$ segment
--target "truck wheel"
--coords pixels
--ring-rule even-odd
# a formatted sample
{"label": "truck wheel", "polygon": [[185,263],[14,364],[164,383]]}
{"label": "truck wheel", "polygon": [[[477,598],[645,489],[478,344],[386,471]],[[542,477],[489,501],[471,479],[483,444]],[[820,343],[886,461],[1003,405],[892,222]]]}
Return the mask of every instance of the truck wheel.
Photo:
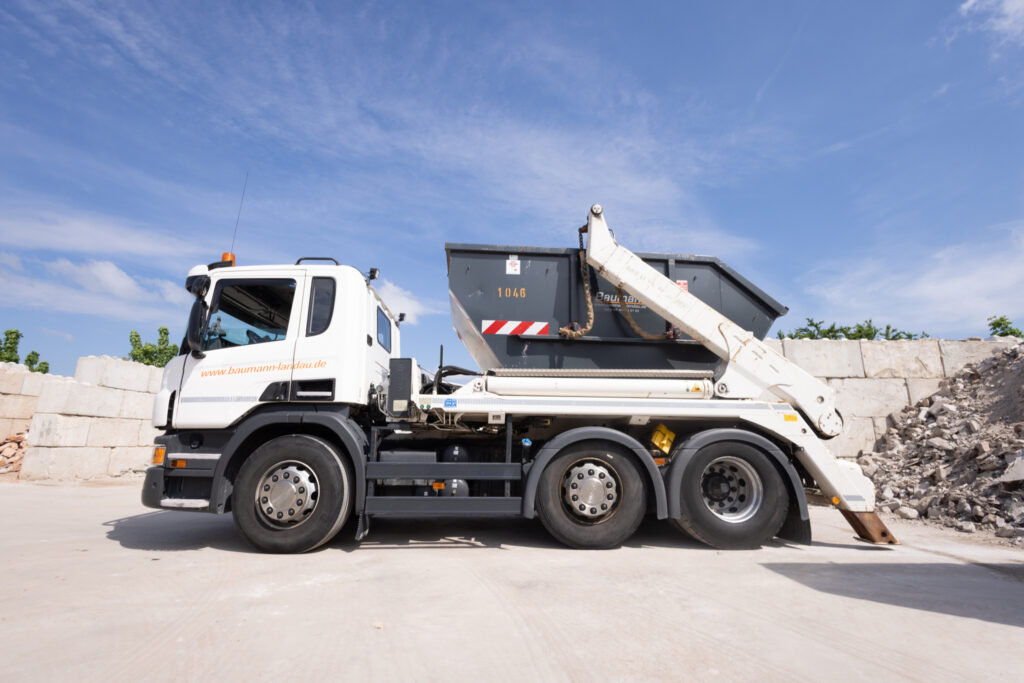
{"label": "truck wheel", "polygon": [[258,447],[243,464],[235,480],[232,496],[233,517],[238,528],[250,543],[262,551],[276,553],[302,553],[313,549],[332,539],[347,520],[353,507],[353,477],[350,463],[327,441],[311,435],[285,435],[273,439]]}
{"label": "truck wheel", "polygon": [[646,492],[640,472],[633,459],[623,453],[613,444],[595,441],[569,447],[560,453],[545,467],[539,480],[536,500],[538,517],[550,534],[563,543],[574,548],[608,548],[618,546],[632,535],[642,520],[646,510]]}
{"label": "truck wheel", "polygon": [[750,445],[734,442],[720,442],[701,448],[687,464],[683,474],[680,495],[680,517],[671,521],[682,530],[705,544],[722,549],[757,548],[775,536],[785,520],[789,505],[789,495],[781,476],[767,455]]}

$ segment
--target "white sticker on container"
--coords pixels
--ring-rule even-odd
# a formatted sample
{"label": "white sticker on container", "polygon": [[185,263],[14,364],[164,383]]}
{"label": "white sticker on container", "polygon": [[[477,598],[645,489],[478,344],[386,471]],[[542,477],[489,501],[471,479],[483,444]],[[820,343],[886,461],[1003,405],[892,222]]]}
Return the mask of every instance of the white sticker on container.
{"label": "white sticker on container", "polygon": [[520,275],[520,262],[517,255],[509,255],[509,256],[506,262],[506,275]]}

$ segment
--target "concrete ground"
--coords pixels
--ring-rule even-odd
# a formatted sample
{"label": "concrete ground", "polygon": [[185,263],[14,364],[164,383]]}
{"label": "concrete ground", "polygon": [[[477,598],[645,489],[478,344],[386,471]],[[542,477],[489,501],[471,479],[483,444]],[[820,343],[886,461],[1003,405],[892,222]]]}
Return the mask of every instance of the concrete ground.
{"label": "concrete ground", "polygon": [[901,548],[879,548],[856,542],[837,511],[812,509],[816,542],[810,548],[777,543],[757,551],[719,552],[693,542],[665,524],[649,520],[627,546],[613,551],[573,551],[554,544],[539,524],[522,520],[375,522],[368,540],[356,545],[350,527],[323,550],[300,556],[271,556],[252,553],[227,517],[147,510],[139,505],[140,480],[129,485],[46,485],[0,482],[0,640],[3,680],[428,680],[599,680],[603,679],[740,680],[943,680],[1016,679],[1024,673],[1024,552],[976,542],[947,530],[893,521]]}

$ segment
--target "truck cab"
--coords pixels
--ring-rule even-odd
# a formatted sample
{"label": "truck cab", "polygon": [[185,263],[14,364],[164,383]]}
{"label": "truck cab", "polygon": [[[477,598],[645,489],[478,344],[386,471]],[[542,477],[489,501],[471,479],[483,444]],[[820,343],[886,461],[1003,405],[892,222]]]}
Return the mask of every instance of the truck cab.
{"label": "truck cab", "polygon": [[259,406],[275,402],[339,403],[364,406],[372,393],[386,381],[390,358],[400,357],[400,334],[396,316],[390,311],[364,274],[349,266],[299,264],[292,266],[196,267],[188,274],[187,287],[196,296],[182,353],[168,365],[154,406],[153,425],[165,429],[211,429],[228,427]]}

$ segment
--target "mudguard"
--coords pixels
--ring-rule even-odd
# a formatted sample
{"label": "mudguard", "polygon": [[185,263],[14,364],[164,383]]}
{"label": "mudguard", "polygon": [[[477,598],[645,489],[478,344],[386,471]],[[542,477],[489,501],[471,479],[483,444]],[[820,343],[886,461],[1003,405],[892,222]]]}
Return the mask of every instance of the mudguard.
{"label": "mudguard", "polygon": [[760,434],[741,429],[729,428],[716,428],[695,433],[676,448],[665,482],[668,493],[668,516],[677,519],[680,515],[679,493],[685,468],[696,452],[707,445],[724,441],[736,441],[746,443],[756,447],[774,459],[781,470],[790,495],[790,509],[778,537],[808,546],[811,542],[811,531],[806,496],[799,476],[792,464],[775,444]]}
{"label": "mudguard", "polygon": [[657,519],[667,519],[668,509],[664,483],[661,473],[649,452],[635,438],[617,430],[605,427],[588,427],[571,429],[558,435],[549,441],[541,448],[528,471],[522,496],[522,515],[531,519],[535,517],[535,497],[541,474],[547,464],[562,450],[568,446],[585,440],[603,440],[615,442],[625,447],[637,456],[646,471],[648,482],[654,495]]}
{"label": "mudguard", "polygon": [[348,410],[317,410],[317,406],[290,407],[274,406],[272,410],[248,415],[225,445],[214,471],[214,484],[211,493],[210,510],[219,513],[224,512],[227,500],[233,487],[225,474],[229,466],[238,456],[238,450],[253,434],[264,428],[275,425],[315,425],[328,429],[344,447],[352,463],[356,489],[355,514],[360,513],[365,505],[365,466],[368,441],[364,433],[348,416]]}

